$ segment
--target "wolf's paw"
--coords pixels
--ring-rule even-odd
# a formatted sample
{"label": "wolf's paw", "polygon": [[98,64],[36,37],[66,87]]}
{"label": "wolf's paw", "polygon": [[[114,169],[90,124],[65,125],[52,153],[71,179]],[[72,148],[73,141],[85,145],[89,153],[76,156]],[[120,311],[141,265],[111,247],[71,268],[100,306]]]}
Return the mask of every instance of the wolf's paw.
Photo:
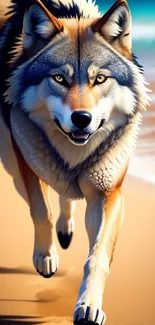
{"label": "wolf's paw", "polygon": [[67,249],[69,246],[71,242],[74,230],[74,219],[72,216],[70,219],[66,219],[65,217],[60,216],[57,222],[56,227],[58,239],[60,244],[63,249]]}
{"label": "wolf's paw", "polygon": [[74,315],[74,324],[79,325],[101,325],[105,324],[106,320],[106,316],[104,312],[102,310],[95,308],[92,306],[86,306],[84,302],[83,304],[76,309]]}
{"label": "wolf's paw", "polygon": [[63,249],[67,249],[69,246],[72,239],[73,233],[69,234],[70,235],[66,234],[61,233],[63,232],[59,232],[57,233],[58,239],[60,244]]}
{"label": "wolf's paw", "polygon": [[33,263],[36,270],[39,274],[45,278],[49,278],[55,274],[58,268],[59,262],[59,257],[57,253],[55,248],[53,249],[51,249],[49,253],[46,254],[38,251],[36,250],[34,250],[33,259]]}

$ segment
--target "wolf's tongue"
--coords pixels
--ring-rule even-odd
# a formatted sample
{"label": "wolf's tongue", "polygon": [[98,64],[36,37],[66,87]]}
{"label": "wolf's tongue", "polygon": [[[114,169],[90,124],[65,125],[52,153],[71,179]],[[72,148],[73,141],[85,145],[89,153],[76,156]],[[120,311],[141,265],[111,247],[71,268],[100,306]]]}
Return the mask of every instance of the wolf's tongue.
{"label": "wolf's tongue", "polygon": [[89,136],[89,134],[85,133],[74,133],[73,131],[72,136],[73,138],[80,139],[84,139],[82,138],[87,139]]}

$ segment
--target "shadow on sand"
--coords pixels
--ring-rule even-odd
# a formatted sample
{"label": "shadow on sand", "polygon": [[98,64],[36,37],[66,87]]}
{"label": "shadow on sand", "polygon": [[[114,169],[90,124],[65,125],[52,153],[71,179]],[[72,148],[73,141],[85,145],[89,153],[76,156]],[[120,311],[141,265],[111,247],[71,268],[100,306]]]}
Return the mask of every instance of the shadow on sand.
{"label": "shadow on sand", "polygon": [[42,300],[33,300],[35,299],[32,300],[28,299],[30,300],[18,299],[2,299],[4,298],[0,299],[0,302],[23,302],[36,303],[36,302],[39,303],[45,303],[50,301]]}
{"label": "shadow on sand", "polygon": [[24,316],[8,315],[1,315],[0,318],[0,325],[13,325],[17,324],[26,325],[41,324],[45,324],[50,321],[45,321],[43,317],[31,316]]}
{"label": "shadow on sand", "polygon": [[[0,267],[0,274],[20,274],[31,275],[40,276],[36,271],[30,268],[20,267],[14,268],[4,267]],[[60,270],[62,271],[58,271],[55,275],[55,277],[63,277],[67,275],[68,274],[68,270]]]}
{"label": "shadow on sand", "polygon": [[33,270],[26,268],[20,268],[22,267],[16,268],[0,267],[0,274],[22,274],[33,275],[37,275],[37,273]]}

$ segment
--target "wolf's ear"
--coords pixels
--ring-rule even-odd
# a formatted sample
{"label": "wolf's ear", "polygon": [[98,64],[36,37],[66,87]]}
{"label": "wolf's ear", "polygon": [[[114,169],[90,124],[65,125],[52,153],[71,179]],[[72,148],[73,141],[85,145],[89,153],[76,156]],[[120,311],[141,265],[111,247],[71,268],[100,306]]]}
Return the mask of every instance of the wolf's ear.
{"label": "wolf's ear", "polygon": [[92,29],[94,32],[98,32],[103,35],[106,40],[110,43],[117,42],[122,46],[130,51],[131,51],[131,16],[126,0],[119,0],[115,2],[115,3],[108,11],[107,13],[100,18],[92,25]]}
{"label": "wolf's ear", "polygon": [[44,6],[40,0],[35,0],[28,8],[25,14],[23,24],[23,34],[24,46],[25,50],[28,50],[34,47],[36,47],[36,43],[40,41],[44,41],[48,40],[57,33],[61,31],[63,28],[63,26],[60,20],[58,19],[48,11],[48,9]]}

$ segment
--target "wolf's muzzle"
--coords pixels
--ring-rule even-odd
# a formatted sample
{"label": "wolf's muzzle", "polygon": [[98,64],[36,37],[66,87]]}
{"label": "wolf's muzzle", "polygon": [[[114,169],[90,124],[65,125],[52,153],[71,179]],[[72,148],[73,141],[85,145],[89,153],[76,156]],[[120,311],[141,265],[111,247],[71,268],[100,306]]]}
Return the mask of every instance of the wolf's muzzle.
{"label": "wolf's muzzle", "polygon": [[86,111],[82,111],[83,110],[79,111],[74,111],[71,116],[72,123],[77,127],[77,128],[82,129],[86,128],[90,123],[92,119],[92,115],[88,112]]}

